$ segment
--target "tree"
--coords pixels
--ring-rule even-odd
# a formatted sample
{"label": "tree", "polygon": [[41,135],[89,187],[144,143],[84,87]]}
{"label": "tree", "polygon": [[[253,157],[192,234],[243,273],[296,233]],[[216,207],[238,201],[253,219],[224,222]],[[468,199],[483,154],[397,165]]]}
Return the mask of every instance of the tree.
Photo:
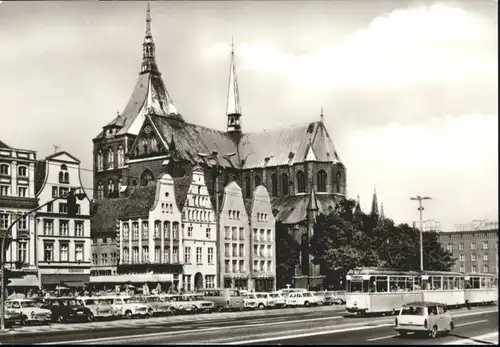
{"label": "tree", "polygon": [[279,222],[276,222],[275,236],[276,240],[276,280],[277,288],[283,288],[288,284],[292,284],[295,272],[295,268],[299,261],[300,244],[299,244],[288,231],[287,227]]}

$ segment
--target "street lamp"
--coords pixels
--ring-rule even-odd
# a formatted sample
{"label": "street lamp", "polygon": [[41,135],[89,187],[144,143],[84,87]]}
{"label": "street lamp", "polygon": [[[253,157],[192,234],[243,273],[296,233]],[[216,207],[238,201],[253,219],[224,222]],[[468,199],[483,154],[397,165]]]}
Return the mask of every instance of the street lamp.
{"label": "street lamp", "polygon": [[[221,244],[220,243],[220,224],[219,201],[219,185],[218,181],[219,175],[219,169],[220,165],[219,161],[218,152],[214,150],[211,154],[201,153],[197,153],[200,157],[204,159],[209,158],[214,159],[216,168],[215,183],[215,209],[216,229],[216,233],[217,245]],[[221,289],[225,286],[224,285],[221,274],[221,263],[220,259],[216,263],[216,271],[219,281],[219,285]],[[228,160],[237,153],[236,152],[232,152],[224,155],[222,157]],[[217,253],[223,253],[219,249]],[[219,258],[222,256],[218,254]]]}
{"label": "street lamp", "polygon": [[424,272],[423,257],[423,212],[424,208],[422,205],[422,201],[425,200],[431,200],[431,198],[426,196],[425,197],[421,197],[420,195],[415,196],[417,197],[412,197],[410,198],[411,200],[418,201],[419,205],[418,209],[420,216],[420,270]]}

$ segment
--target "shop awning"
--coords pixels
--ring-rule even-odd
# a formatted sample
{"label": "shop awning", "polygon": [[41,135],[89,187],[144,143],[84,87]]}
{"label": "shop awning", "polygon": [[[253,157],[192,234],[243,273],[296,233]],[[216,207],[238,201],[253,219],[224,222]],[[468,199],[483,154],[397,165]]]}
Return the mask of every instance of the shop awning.
{"label": "shop awning", "polygon": [[37,275],[25,275],[24,277],[20,278],[13,278],[9,281],[12,281],[6,286],[11,287],[35,287],[40,288],[40,280],[35,276]]}
{"label": "shop awning", "polygon": [[78,281],[66,281],[64,282],[63,282],[66,287],[71,288],[82,288],[86,287],[86,284],[84,282]]}

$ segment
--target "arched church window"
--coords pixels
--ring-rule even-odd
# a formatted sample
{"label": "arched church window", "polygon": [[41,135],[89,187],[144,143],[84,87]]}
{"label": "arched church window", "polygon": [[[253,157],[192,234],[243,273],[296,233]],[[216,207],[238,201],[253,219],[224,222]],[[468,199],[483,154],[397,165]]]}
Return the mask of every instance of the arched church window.
{"label": "arched church window", "polygon": [[251,190],[250,177],[246,176],[245,179],[245,198],[249,198],[251,195]]}
{"label": "arched church window", "polygon": [[302,171],[298,171],[296,174],[297,188],[297,192],[299,193],[303,193],[306,191],[305,184],[305,176],[303,172]]}
{"label": "arched church window", "polygon": [[70,173],[66,172],[64,174],[64,181],[65,183],[69,183],[69,174]]}
{"label": "arched church window", "polygon": [[97,168],[98,170],[102,170],[103,168],[103,154],[101,149],[99,149],[97,153]]}
{"label": "arched church window", "polygon": [[118,167],[123,167],[124,165],[124,149],[123,145],[120,145],[118,148],[117,157],[117,161]]}
{"label": "arched church window", "polygon": [[336,175],[336,187],[337,193],[341,194],[342,178],[342,174],[339,170]]}
{"label": "arched church window", "polygon": [[259,175],[255,175],[254,179],[255,187],[257,187],[261,185],[262,183],[261,177]]}
{"label": "arched church window", "polygon": [[140,182],[141,186],[147,186],[149,182],[154,180],[154,177],[151,171],[147,169],[143,171],[143,172],[141,175]]}
{"label": "arched church window", "polygon": [[114,184],[112,179],[109,179],[108,182],[108,196],[112,194],[114,191]]}
{"label": "arched church window", "polygon": [[271,177],[271,191],[272,196],[277,196],[278,194],[278,187],[277,176],[276,174],[272,174]]}
{"label": "arched church window", "polygon": [[320,192],[326,192],[327,190],[327,174],[324,170],[320,170],[317,174],[317,191]]}
{"label": "arched church window", "polygon": [[288,175],[285,173],[284,172],[281,176],[281,177],[282,195],[285,196],[289,195],[289,182]]}
{"label": "arched church window", "polygon": [[104,198],[104,186],[102,182],[99,182],[97,186],[97,199],[99,200]]}
{"label": "arched church window", "polygon": [[112,148],[109,148],[108,153],[108,168],[114,168],[114,153]]}
{"label": "arched church window", "polygon": [[120,178],[118,181],[118,191],[120,192],[123,185],[123,178]]}

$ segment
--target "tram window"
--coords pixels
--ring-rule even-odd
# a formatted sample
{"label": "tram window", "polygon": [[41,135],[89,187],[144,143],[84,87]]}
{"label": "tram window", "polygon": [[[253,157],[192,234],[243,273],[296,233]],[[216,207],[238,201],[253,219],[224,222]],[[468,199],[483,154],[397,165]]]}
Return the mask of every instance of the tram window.
{"label": "tram window", "polygon": [[413,278],[411,277],[406,277],[405,287],[405,291],[412,291],[413,289]]}
{"label": "tram window", "polygon": [[454,278],[453,279],[453,288],[456,289],[463,289],[460,284],[460,282],[461,278],[457,277],[456,277]]}
{"label": "tram window", "polygon": [[442,286],[441,287],[442,278],[440,277],[432,277],[432,290],[441,290]]}
{"label": "tram window", "polygon": [[493,283],[493,287],[496,288],[497,288],[498,284],[498,278],[495,278]]}
{"label": "tram window", "polygon": [[376,279],[376,291],[380,293],[381,292],[387,292],[388,284],[387,277],[385,276],[377,276]]}
{"label": "tram window", "polygon": [[472,289],[479,289],[480,287],[480,279],[477,277],[473,277],[471,280],[472,283],[471,284]]}
{"label": "tram window", "polygon": [[414,277],[413,280],[413,290],[421,290],[422,286],[421,282],[421,278],[419,277]]}
{"label": "tram window", "polygon": [[350,292],[362,292],[362,281],[350,281]]}
{"label": "tram window", "polygon": [[405,277],[398,277],[397,290],[399,292],[403,291],[405,287]]}
{"label": "tram window", "polygon": [[449,282],[448,277],[443,277],[443,290],[447,290],[452,288],[449,287]]}
{"label": "tram window", "polygon": [[485,288],[486,286],[486,279],[485,277],[481,277],[481,288]]}
{"label": "tram window", "polygon": [[397,277],[390,277],[390,291],[392,292],[396,292],[397,290],[398,281]]}

